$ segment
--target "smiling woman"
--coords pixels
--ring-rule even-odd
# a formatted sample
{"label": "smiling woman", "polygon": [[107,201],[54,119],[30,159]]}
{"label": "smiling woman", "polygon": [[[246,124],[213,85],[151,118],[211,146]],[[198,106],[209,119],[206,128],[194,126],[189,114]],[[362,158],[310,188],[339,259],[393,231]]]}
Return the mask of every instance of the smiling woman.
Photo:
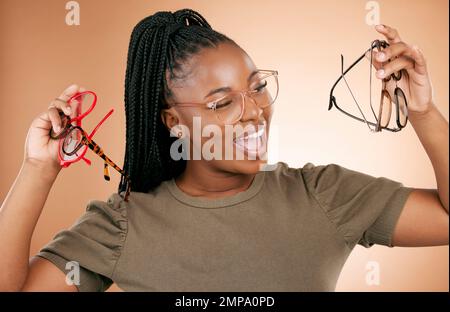
{"label": "smiling woman", "polygon": [[[4,248],[0,266],[9,266],[13,274],[0,274],[0,285],[2,289],[39,290],[106,291],[114,281],[122,290],[135,291],[333,291],[345,262],[357,244],[368,248],[374,245],[395,246],[448,244],[448,193],[441,188],[432,192],[405,186],[401,183],[384,177],[376,177],[335,164],[319,165],[309,162],[299,169],[280,161],[269,171],[260,170],[267,161],[262,157],[250,157],[260,144],[266,147],[275,101],[278,95],[277,70],[261,70],[235,41],[214,30],[199,13],[188,8],[174,12],[158,12],[140,21],[134,28],[130,39],[125,80],[126,145],[123,171],[131,181],[131,192],[127,202],[121,196],[129,185],[123,178],[118,189],[107,201],[90,200],[84,213],[69,229],[61,231],[28,262],[28,244],[46,197],[59,171],[56,146],[48,137],[49,130],[60,124],[59,111],[67,108],[65,101],[79,91],[78,85],[65,90],[51,108],[33,121],[27,139],[27,151],[21,173],[2,207],[0,218],[0,245]],[[448,125],[436,111],[422,103],[412,108],[426,108],[411,120],[437,169],[441,187],[448,181],[448,164],[444,160],[448,153],[438,146],[448,139]],[[191,147],[189,153],[198,153],[210,146],[211,132],[207,130],[210,125],[220,130],[215,139],[233,150],[232,158],[173,158],[170,149],[178,139],[188,140]],[[79,278],[68,286],[65,275],[68,262],[79,265]],[[424,131],[433,122],[441,131],[435,144]],[[31,200],[34,211],[21,199],[24,192],[42,194]],[[226,140],[227,126],[238,126],[245,130]],[[25,214],[26,219],[18,231],[6,225],[18,223]],[[197,140],[196,132],[210,134]],[[238,150],[247,156],[239,160]],[[201,123],[197,130],[195,121],[199,119]],[[416,55],[419,69],[422,60]],[[385,53],[398,53],[386,48]],[[386,36],[394,36],[390,29]]]}

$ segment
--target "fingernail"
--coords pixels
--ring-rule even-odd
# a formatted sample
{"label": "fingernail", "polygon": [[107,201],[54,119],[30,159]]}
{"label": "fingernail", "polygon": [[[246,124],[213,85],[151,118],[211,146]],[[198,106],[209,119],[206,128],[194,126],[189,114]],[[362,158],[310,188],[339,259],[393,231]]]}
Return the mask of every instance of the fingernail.
{"label": "fingernail", "polygon": [[377,73],[378,77],[383,78],[385,75],[385,71],[382,69],[378,70]]}
{"label": "fingernail", "polygon": [[381,30],[384,29],[384,25],[382,24],[380,24],[376,26],[377,28]]}
{"label": "fingernail", "polygon": [[385,53],[381,52],[379,53],[378,54],[378,59],[380,60],[384,60],[385,58]]}
{"label": "fingernail", "polygon": [[66,90],[72,92],[78,89],[78,85],[77,84],[73,84],[69,86]]}
{"label": "fingernail", "polygon": [[67,106],[66,109],[66,111],[70,114],[72,111],[71,107],[69,106]]}
{"label": "fingernail", "polygon": [[61,127],[58,125],[56,125],[55,128],[55,132],[58,133],[61,131]]}

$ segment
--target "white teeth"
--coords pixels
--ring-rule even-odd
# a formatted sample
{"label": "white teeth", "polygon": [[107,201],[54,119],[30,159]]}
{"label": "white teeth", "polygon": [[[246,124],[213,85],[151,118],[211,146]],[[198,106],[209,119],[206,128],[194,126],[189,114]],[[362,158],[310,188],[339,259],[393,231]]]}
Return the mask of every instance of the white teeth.
{"label": "white teeth", "polygon": [[258,132],[254,132],[246,136],[241,137],[236,139],[236,142],[241,141],[243,141],[251,139],[261,138],[264,132],[264,127],[260,127],[262,128],[257,131]]}
{"label": "white teeth", "polygon": [[255,132],[247,136],[246,138],[250,139],[251,137],[251,139],[259,137],[263,134],[264,130],[262,127],[259,131],[258,129],[258,132]]}
{"label": "white teeth", "polygon": [[235,140],[236,145],[242,149],[252,153],[255,153],[261,149],[264,145],[264,138],[263,138],[265,131],[264,127],[261,128],[261,129],[246,136],[241,137]]}

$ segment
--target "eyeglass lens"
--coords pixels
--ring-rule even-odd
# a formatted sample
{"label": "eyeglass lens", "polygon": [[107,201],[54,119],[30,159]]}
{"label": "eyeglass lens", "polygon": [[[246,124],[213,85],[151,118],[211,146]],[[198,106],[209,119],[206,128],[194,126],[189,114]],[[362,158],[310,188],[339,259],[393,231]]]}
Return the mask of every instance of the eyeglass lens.
{"label": "eyeglass lens", "polygon": [[[388,127],[392,115],[398,115],[397,126],[402,127],[406,126],[407,115],[406,98],[402,90],[395,86],[394,93],[392,98],[386,90],[387,84],[396,84],[402,77],[402,72],[400,71],[394,73],[388,77],[383,80],[382,84],[381,99],[377,106],[378,112],[377,119],[379,127],[384,128]],[[375,46],[375,52],[380,52],[384,50],[387,45],[382,42],[378,42]],[[394,109],[394,105],[396,110],[395,114],[392,114],[392,110]],[[373,104],[377,105],[377,101]]]}
{"label": "eyeglass lens", "polygon": [[[274,103],[278,95],[278,81],[276,75],[268,75],[265,73],[259,73],[251,81],[249,88],[248,99],[253,100],[253,102],[261,108],[265,108]],[[243,113],[244,105],[243,101],[245,100],[241,93],[237,92],[231,92],[230,94],[215,102],[215,112],[220,120],[227,124],[231,124],[237,122],[242,114]]]}
{"label": "eyeglass lens", "polygon": [[[63,141],[60,148],[60,155],[63,160],[68,161],[72,161],[82,156],[87,148],[87,146],[83,145],[81,141],[83,137],[81,131],[77,128],[73,128],[78,125],[74,120],[70,125],[66,125],[69,121],[69,117],[65,115],[64,120],[65,125],[68,130],[62,137]],[[95,98],[92,93],[87,93],[74,97],[70,102],[72,112],[71,118],[77,117],[83,115],[92,105]],[[93,116],[87,116],[87,118],[83,118],[81,124],[82,128],[92,130],[95,123]]]}

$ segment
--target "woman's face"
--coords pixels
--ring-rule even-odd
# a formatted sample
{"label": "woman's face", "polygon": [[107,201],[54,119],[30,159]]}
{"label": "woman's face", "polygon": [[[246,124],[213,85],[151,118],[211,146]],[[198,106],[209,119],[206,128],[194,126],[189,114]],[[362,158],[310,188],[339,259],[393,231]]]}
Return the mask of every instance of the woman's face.
{"label": "woman's face", "polygon": [[[241,48],[229,43],[222,43],[216,48],[204,48],[183,65],[183,78],[176,80],[170,80],[167,71],[166,75],[169,87],[173,95],[165,100],[174,107],[163,110],[161,115],[164,122],[169,129],[177,125],[183,125],[183,127],[175,127],[175,135],[179,130],[183,130],[183,137],[189,140],[190,148],[190,159],[200,159],[204,165],[216,170],[228,172],[250,174],[258,172],[267,161],[266,147],[273,107],[260,108],[252,98],[246,95],[241,118],[233,124],[227,126],[218,114],[220,109],[214,110],[207,109],[207,106],[185,107],[177,106],[176,103],[209,103],[235,91],[254,89],[258,81],[255,72],[257,68],[251,59]],[[185,132],[188,128],[188,139]]]}

